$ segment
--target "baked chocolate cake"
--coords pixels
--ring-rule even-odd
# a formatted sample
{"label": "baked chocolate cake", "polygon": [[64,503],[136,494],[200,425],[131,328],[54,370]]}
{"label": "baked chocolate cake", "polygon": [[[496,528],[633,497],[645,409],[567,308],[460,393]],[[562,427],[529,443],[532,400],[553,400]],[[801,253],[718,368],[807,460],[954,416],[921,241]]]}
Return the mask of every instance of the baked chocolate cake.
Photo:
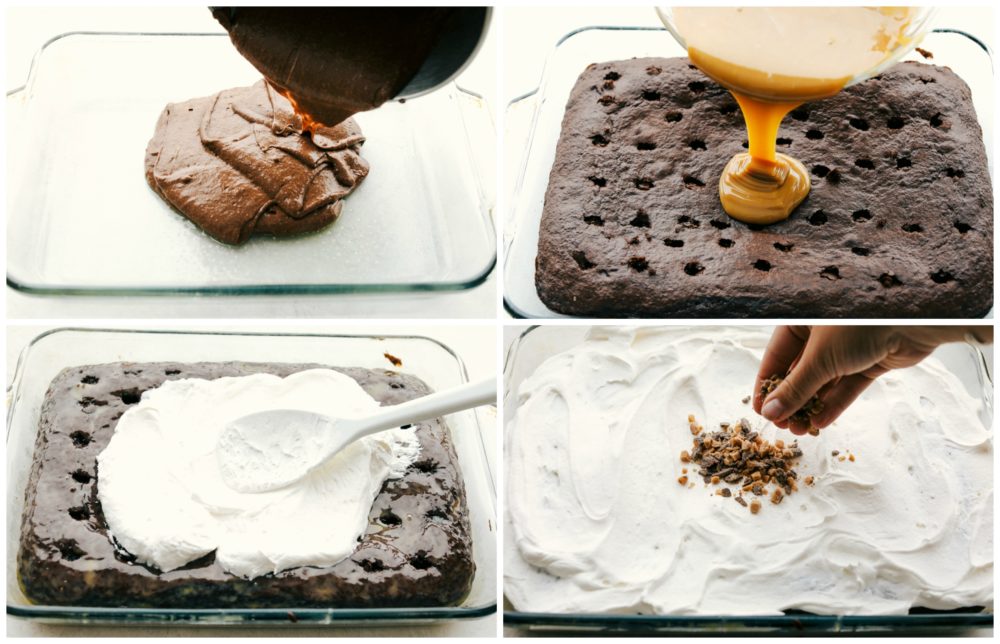
{"label": "baked chocolate cake", "polygon": [[[28,482],[17,566],[22,590],[33,603],[58,605],[199,608],[230,607],[384,607],[448,605],[460,602],[470,591],[475,569],[464,485],[454,449],[445,425],[438,419],[416,425],[422,453],[401,479],[386,480],[370,511],[368,527],[352,556],[329,568],[301,567],[247,580],[227,574],[214,560],[214,552],[178,570],[163,573],[139,563],[112,544],[97,495],[96,458],[111,439],[117,420],[144,392],[172,379],[211,378],[267,373],[282,376],[323,365],[235,363],[118,363],[67,368],[53,380],[42,405],[35,458]],[[395,404],[430,393],[420,379],[391,371],[330,367],[355,379],[369,395],[384,404]]]}
{"label": "baked chocolate cake", "polygon": [[720,204],[717,184],[725,162],[748,145],[742,115],[732,96],[683,59],[646,58],[593,64],[582,73],[569,98],[545,198],[536,265],[536,285],[541,300],[555,312],[584,316],[721,317],[979,317],[991,310],[993,298],[993,198],[983,140],[967,85],[948,68],[912,62],[898,64],[876,78],[848,88],[832,98],[798,107],[779,129],[778,150],[801,160],[811,172],[812,192],[787,221],[768,226],[746,225],[727,216]]}
{"label": "baked chocolate cake", "polygon": [[166,106],[146,150],[145,167],[147,182],[164,200],[215,239],[228,244],[241,244],[255,234],[268,234],[279,237],[314,231],[329,225],[340,215],[344,200],[368,175],[369,165],[359,154],[365,138],[352,118],[332,127],[319,127],[311,133],[305,131],[301,117],[295,114],[290,103],[262,80],[253,86],[226,90],[215,95]]}

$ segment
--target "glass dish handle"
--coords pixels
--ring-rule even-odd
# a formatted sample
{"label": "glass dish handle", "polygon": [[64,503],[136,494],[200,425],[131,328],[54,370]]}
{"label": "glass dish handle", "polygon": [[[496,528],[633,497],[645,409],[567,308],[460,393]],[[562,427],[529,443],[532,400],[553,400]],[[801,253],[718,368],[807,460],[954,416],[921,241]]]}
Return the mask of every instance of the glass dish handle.
{"label": "glass dish handle", "polygon": [[496,195],[495,182],[486,179],[496,177],[495,156],[494,151],[485,146],[474,145],[473,141],[495,141],[495,127],[490,108],[483,96],[456,84],[459,111],[462,116],[466,132],[470,157],[474,165],[474,172],[477,189],[482,197],[490,215],[491,220],[495,221]]}
{"label": "glass dish handle", "polygon": [[503,232],[505,250],[513,239],[516,231],[515,210],[514,205],[523,183],[527,156],[525,152],[530,142],[533,120],[537,116],[539,104],[538,89],[510,101],[507,107],[504,120],[504,150],[505,168],[515,167],[513,163],[506,162],[515,159],[523,159],[511,176],[505,177],[503,188],[505,197],[504,227]]}

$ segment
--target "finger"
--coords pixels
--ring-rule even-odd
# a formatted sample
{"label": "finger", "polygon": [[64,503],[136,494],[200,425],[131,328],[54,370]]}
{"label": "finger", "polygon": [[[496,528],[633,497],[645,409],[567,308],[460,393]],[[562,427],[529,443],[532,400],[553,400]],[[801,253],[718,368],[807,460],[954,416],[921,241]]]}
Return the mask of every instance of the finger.
{"label": "finger", "polygon": [[825,385],[837,375],[831,368],[831,362],[819,354],[826,348],[817,348],[816,343],[807,344],[799,362],[779,385],[766,399],[761,408],[761,414],[770,421],[784,420],[800,409]]}
{"label": "finger", "polygon": [[755,383],[753,394],[753,408],[756,413],[760,414],[763,401],[760,391],[762,382],[774,375],[784,376],[791,368],[801,353],[809,336],[809,327],[803,326],[782,326],[775,329],[764,353]]}
{"label": "finger", "polygon": [[[824,408],[812,419],[814,427],[821,428],[826,427],[836,420],[873,382],[875,375],[870,375],[872,368],[863,373],[856,374],[842,378],[838,384],[827,391],[825,395],[820,397]],[[882,374],[886,370],[882,369]]]}

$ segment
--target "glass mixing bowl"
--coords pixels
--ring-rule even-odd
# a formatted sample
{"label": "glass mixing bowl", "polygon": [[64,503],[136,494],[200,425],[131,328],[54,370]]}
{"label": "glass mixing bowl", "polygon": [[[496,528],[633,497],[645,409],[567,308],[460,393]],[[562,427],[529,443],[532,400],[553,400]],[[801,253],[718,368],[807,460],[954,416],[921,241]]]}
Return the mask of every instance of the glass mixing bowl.
{"label": "glass mixing bowl", "polygon": [[[898,45],[887,54],[878,64],[851,77],[845,87],[861,82],[877,75],[900,60],[921,43],[923,37],[932,30],[931,23],[936,10],[932,7],[909,7],[912,13],[909,25],[903,31]],[[687,51],[688,46],[684,37],[680,32],[674,19],[674,8],[660,6],[655,8],[659,17],[668,31],[681,46]]]}

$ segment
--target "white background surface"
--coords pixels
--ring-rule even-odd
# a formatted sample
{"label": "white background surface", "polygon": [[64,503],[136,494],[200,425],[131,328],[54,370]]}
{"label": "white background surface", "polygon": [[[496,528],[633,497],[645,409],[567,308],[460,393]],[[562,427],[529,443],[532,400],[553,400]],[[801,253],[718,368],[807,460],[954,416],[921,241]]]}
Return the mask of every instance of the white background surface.
{"label": "white background surface", "polygon": [[[162,636],[219,635],[319,636],[331,634],[360,637],[365,635],[444,637],[494,637],[499,619],[495,614],[487,617],[429,626],[388,627],[375,629],[353,628],[280,627],[268,628],[200,628],[172,626],[151,628],[133,627],[92,627],[44,625],[13,617],[7,616],[7,636],[49,636],[80,635],[89,637],[158,635]],[[256,324],[238,325],[224,324],[209,327],[215,331],[231,330],[376,334],[382,332],[387,334],[422,335],[438,340],[451,348],[465,363],[470,381],[497,375],[497,331],[493,325],[439,326],[383,324],[347,325],[322,325]],[[35,337],[52,326],[7,326],[6,379],[11,381],[20,351]],[[495,408],[481,407],[476,412],[489,450],[489,464],[492,472],[497,473],[498,458]],[[142,325],[106,325],[124,328],[145,327],[163,329],[206,329],[206,325],[152,324]]]}
{"label": "white background surface", "polygon": [[[7,318],[26,319],[77,318],[397,318],[495,318],[497,279],[495,270],[484,283],[466,291],[409,294],[282,296],[194,296],[118,297],[29,295],[6,287]],[[9,8],[5,12],[6,91],[25,83],[32,56],[49,38],[70,31],[206,32],[224,32],[208,10],[204,6],[163,8],[127,7],[103,8]],[[463,87],[483,95],[495,120],[497,94],[496,71],[496,15],[478,56],[456,81]],[[495,177],[483,177],[483,181],[491,186]]]}

